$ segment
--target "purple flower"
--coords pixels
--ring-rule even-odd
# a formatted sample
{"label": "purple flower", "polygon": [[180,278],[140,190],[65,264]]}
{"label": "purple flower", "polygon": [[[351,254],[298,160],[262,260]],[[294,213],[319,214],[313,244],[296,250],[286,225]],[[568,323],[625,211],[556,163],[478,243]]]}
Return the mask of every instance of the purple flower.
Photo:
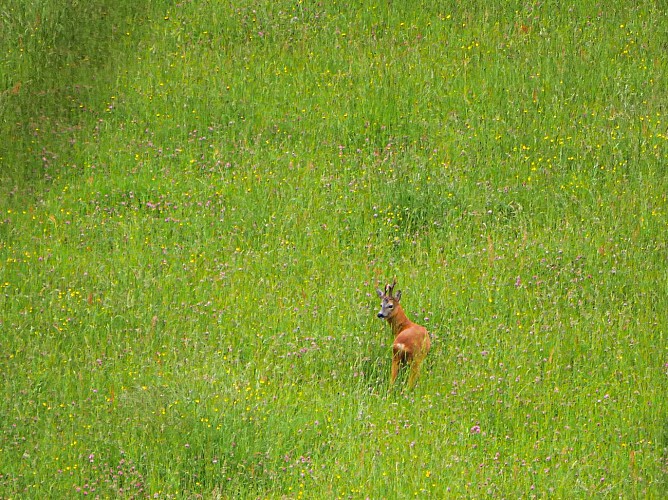
{"label": "purple flower", "polygon": [[473,425],[475,426],[471,427],[470,432],[472,434],[477,434],[481,432],[481,429],[479,425]]}

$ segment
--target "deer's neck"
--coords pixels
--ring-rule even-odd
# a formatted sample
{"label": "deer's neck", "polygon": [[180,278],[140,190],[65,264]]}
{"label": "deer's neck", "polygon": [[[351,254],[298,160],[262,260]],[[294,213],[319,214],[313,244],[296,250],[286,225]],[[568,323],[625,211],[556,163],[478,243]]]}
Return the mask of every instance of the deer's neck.
{"label": "deer's neck", "polygon": [[388,322],[390,325],[394,336],[396,336],[402,331],[409,327],[412,323],[407,317],[402,308],[398,305],[398,309],[394,315],[388,318]]}

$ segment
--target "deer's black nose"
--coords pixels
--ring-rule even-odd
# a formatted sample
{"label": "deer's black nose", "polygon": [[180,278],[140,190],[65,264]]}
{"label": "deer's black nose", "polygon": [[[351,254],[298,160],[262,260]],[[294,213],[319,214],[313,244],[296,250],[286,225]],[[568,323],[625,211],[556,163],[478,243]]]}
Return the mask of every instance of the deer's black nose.
{"label": "deer's black nose", "polygon": [[384,317],[382,312],[379,312],[377,315],[378,318],[382,318]]}

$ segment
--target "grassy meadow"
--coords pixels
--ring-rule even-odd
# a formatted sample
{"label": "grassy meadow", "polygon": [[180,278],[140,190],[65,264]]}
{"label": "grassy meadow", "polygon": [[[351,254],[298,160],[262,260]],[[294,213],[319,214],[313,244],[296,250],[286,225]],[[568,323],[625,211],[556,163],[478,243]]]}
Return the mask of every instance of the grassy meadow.
{"label": "grassy meadow", "polygon": [[[7,0],[0,8],[0,134],[0,498],[503,498],[666,497],[668,489],[668,4],[659,1],[547,2],[324,2],[292,1],[72,2]],[[431,330],[433,345],[416,388],[389,387],[391,332],[376,315],[379,305],[374,289],[396,276],[407,316]]]}

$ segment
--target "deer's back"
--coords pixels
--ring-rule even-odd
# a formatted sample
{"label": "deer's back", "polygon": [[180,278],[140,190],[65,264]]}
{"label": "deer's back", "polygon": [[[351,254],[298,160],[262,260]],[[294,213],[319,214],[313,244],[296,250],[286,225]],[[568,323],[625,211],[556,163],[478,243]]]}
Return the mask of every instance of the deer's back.
{"label": "deer's back", "polygon": [[428,332],[425,327],[413,323],[412,325],[400,332],[396,337],[393,344],[395,350],[399,350],[406,354],[409,358],[419,353],[422,357],[426,355],[430,348],[430,340]]}

